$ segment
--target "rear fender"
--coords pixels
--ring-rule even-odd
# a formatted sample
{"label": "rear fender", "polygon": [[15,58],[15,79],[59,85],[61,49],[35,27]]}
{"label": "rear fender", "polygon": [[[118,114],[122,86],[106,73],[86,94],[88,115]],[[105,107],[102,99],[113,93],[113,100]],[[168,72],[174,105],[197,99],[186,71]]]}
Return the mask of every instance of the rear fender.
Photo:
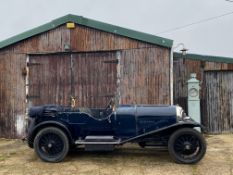
{"label": "rear fender", "polygon": [[52,127],[50,126],[56,127],[62,130],[67,136],[69,140],[70,144],[70,145],[74,145],[74,141],[72,136],[71,133],[66,125],[62,123],[54,121],[45,121],[47,122],[43,122],[37,125],[32,131],[28,137],[29,145],[30,147],[34,147],[33,146],[34,139],[37,133],[42,129],[48,127]]}

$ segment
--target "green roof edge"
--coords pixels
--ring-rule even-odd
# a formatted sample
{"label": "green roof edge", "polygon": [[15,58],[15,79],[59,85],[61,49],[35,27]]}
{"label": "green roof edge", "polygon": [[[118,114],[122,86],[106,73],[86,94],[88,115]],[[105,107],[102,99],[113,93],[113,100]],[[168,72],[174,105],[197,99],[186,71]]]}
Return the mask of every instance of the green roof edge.
{"label": "green roof edge", "polygon": [[129,29],[102,22],[97,21],[80,16],[69,14],[68,15],[58,18],[38,27],[32,29],[7,39],[0,42],[0,49],[1,49],[10,45],[26,39],[31,37],[37,35],[55,28],[67,22],[72,22],[85,26],[103,31],[111,33],[116,34],[130,38],[142,41],[153,44],[159,45],[164,47],[171,48],[173,44],[173,40],[168,39],[149,34]]}
{"label": "green roof edge", "polygon": [[174,59],[183,59],[181,58],[188,59],[196,60],[207,61],[212,62],[227,63],[233,63],[233,58],[229,57],[216,56],[206,55],[195,54],[191,53],[187,54],[184,56],[183,57],[182,53],[174,52],[173,55]]}

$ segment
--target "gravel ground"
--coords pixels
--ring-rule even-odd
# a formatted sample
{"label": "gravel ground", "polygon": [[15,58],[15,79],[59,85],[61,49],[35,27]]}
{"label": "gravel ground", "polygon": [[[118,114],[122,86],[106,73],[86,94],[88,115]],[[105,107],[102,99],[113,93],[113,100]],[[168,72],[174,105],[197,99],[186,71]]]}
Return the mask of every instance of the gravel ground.
{"label": "gravel ground", "polygon": [[103,153],[97,153],[85,152],[81,150],[78,150],[69,154],[64,162],[55,164],[42,162],[35,154],[33,150],[27,147],[26,143],[19,140],[12,140],[0,139],[0,175],[22,174],[23,175],[74,175],[72,174],[84,175],[155,175],[159,174],[164,175],[170,174],[175,175],[233,175],[233,135],[212,135],[206,137],[208,144],[207,153],[202,161],[195,165],[188,165],[176,164],[169,156],[167,151],[160,151],[150,148],[143,149],[138,147],[137,145],[125,145],[127,146],[117,148],[114,152]]}

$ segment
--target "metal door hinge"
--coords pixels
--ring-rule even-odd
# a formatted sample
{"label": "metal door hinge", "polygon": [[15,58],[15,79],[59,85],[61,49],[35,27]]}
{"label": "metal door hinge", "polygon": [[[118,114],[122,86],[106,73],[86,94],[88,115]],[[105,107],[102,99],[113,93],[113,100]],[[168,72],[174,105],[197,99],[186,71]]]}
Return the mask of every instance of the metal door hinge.
{"label": "metal door hinge", "polygon": [[104,63],[109,63],[118,64],[119,60],[115,59],[113,60],[109,60],[101,61]]}
{"label": "metal door hinge", "polygon": [[27,65],[28,67],[31,66],[38,66],[42,64],[40,63],[29,63],[28,61]]}
{"label": "metal door hinge", "polygon": [[27,100],[28,99],[39,98],[41,97],[37,95],[26,95]]}

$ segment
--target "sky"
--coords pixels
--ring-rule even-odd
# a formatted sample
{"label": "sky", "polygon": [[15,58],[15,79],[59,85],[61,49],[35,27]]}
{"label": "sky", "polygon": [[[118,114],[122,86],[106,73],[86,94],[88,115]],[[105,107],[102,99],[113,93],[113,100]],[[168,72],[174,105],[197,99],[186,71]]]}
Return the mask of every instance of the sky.
{"label": "sky", "polygon": [[[175,46],[182,42],[188,50],[188,53],[233,57],[233,3],[225,0],[11,0],[4,1],[0,1],[0,41],[53,20],[67,14],[73,14],[78,15],[108,23],[144,32],[174,40],[174,46]],[[165,31],[196,22],[225,14],[232,12],[230,15],[225,16],[187,27],[178,30],[162,33]],[[178,51],[182,48],[179,47],[174,50]]]}

